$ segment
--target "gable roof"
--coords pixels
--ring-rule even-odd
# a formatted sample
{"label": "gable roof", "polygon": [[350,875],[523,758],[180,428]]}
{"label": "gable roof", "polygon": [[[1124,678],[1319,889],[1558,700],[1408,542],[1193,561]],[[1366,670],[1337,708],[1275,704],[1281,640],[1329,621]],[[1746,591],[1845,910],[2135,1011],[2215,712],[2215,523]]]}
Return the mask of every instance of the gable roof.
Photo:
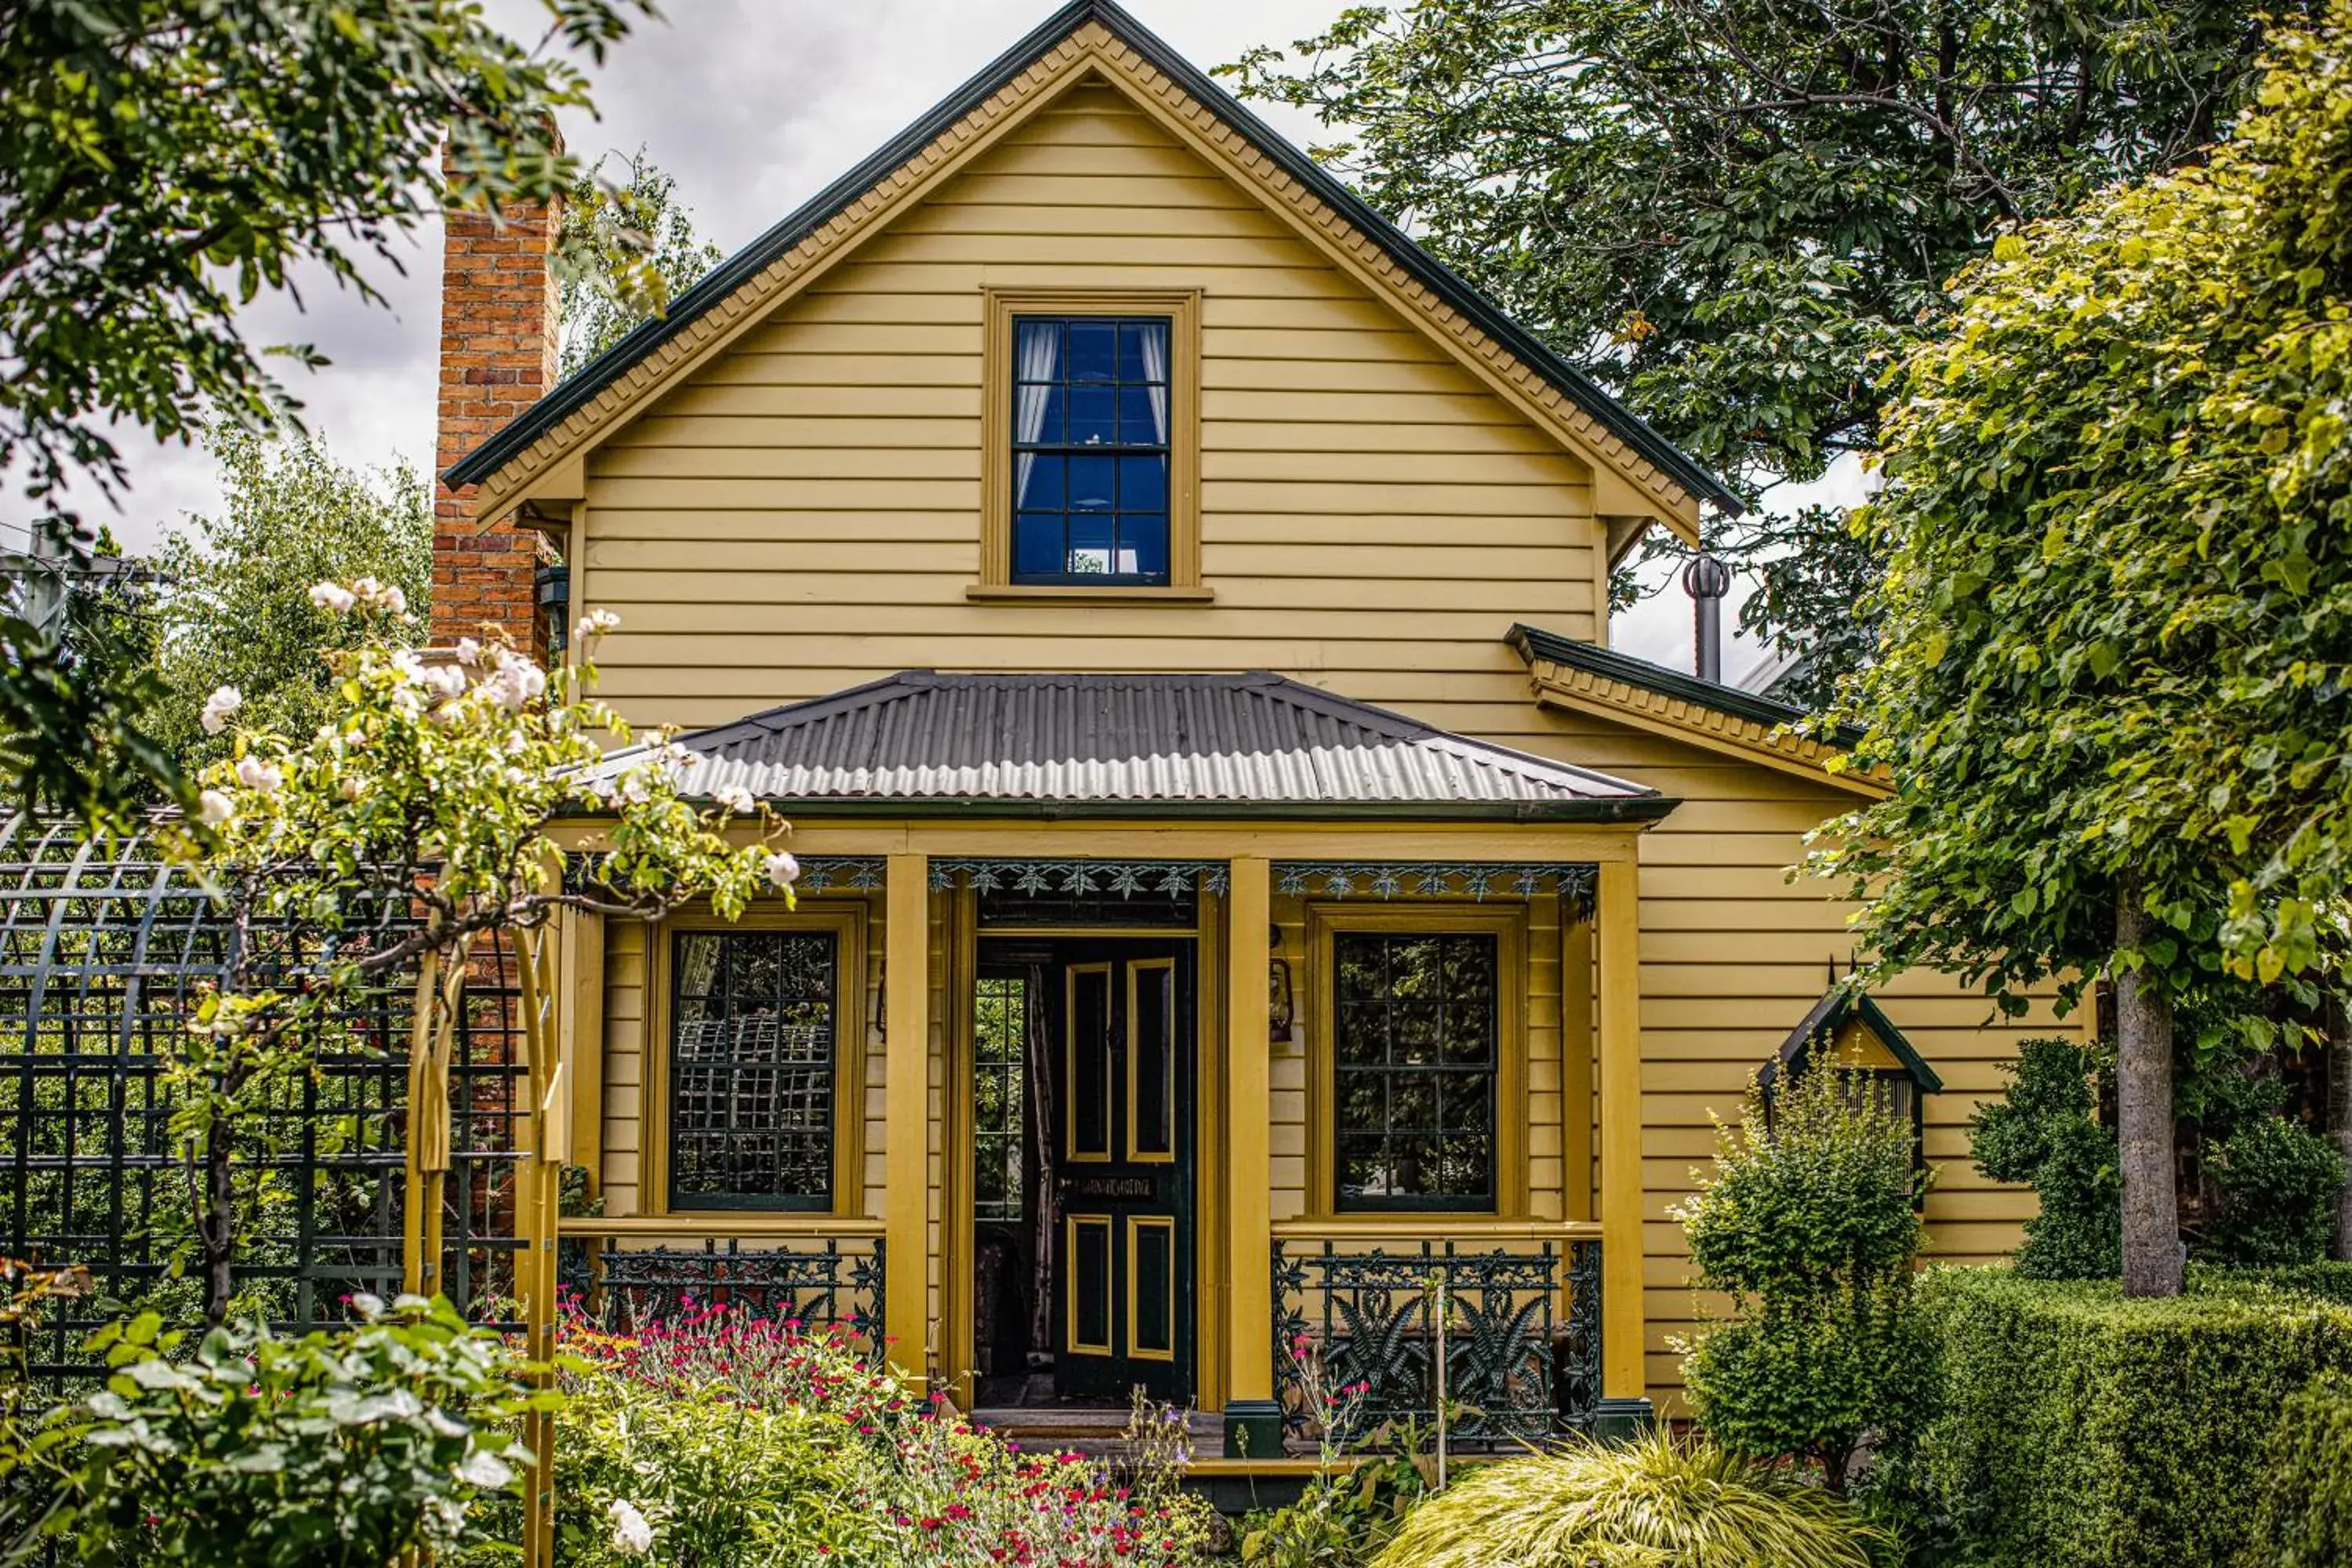
{"label": "gable roof", "polygon": [[1627,723],[1724,753],[1874,797],[1892,793],[1885,775],[1834,766],[1860,736],[1842,727],[1823,740],[1789,728],[1808,716],[1802,710],[1720,682],[1707,680],[1569,637],[1517,623],[1505,639],[1527,661],[1536,684],[1538,700]]}
{"label": "gable roof", "polygon": [[[1643,785],[1459,736],[1274,674],[949,674],[908,671],[824,698],[778,707],[677,741],[697,762],[681,763],[680,784],[704,799],[732,786],[808,813],[829,809],[950,810],[1042,816],[1315,816],[1634,822],[1662,817],[1677,803]],[[600,770],[608,778],[643,760],[643,747],[608,757]]]}
{"label": "gable roof", "polygon": [[1773,1057],[1758,1073],[1759,1085],[1770,1089],[1782,1066],[1793,1067],[1801,1058],[1806,1057],[1817,1040],[1832,1040],[1850,1020],[1860,1023],[1880,1040],[1925,1093],[1942,1092],[1944,1086],[1938,1075],[1904,1034],[1869,995],[1834,984],[1785,1039]]}
{"label": "gable roof", "polygon": [[[485,484],[544,442],[663,350],[686,341],[779,264],[854,218],[882,189],[908,183],[908,172],[1022,84],[1034,69],[1090,24],[1248,143],[1261,178],[1287,183],[1338,217],[1359,243],[1349,247],[1363,266],[1384,260],[1402,271],[1404,279],[1567,400],[1612,446],[1691,500],[1737,513],[1742,505],[1723,483],[1470,287],[1110,0],[1072,0],[929,112],[675,300],[663,315],[642,324],[450,468],[443,478],[453,488]],[[1360,254],[1367,244],[1381,255]]]}

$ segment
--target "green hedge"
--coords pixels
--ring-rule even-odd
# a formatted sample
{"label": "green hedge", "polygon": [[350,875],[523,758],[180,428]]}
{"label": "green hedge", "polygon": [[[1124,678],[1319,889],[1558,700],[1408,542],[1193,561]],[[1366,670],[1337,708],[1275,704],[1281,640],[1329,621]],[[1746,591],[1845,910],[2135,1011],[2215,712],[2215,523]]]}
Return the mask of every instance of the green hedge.
{"label": "green hedge", "polygon": [[2326,1261],[2305,1264],[2254,1268],[2221,1268],[2192,1263],[2189,1270],[2190,1290],[2198,1294],[2226,1293],[2252,1289],[2278,1290],[2352,1307],[2352,1263]]}
{"label": "green hedge", "polygon": [[2352,1560],[2352,1383],[2332,1374],[2289,1400],[2264,1457],[2264,1489],[2257,1511],[2256,1525],[2243,1560],[2249,1568],[2336,1568]]}
{"label": "green hedge", "polygon": [[2304,1294],[2226,1279],[2176,1300],[2124,1300],[2112,1282],[2025,1280],[2004,1269],[1938,1269],[1923,1281],[1922,1298],[1943,1356],[1944,1403],[1922,1437],[1918,1461],[1931,1508],[1949,1517],[1965,1563],[2003,1568],[2231,1568],[2250,1537],[2264,1477],[2263,1457],[2285,1403],[2324,1370],[2352,1368],[2352,1310]]}

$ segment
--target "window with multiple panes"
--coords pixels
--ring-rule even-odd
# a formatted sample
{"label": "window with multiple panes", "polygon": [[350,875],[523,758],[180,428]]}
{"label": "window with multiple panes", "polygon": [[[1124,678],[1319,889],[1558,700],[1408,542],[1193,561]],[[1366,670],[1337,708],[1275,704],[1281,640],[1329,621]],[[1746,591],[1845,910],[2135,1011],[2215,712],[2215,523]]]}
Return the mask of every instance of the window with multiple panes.
{"label": "window with multiple panes", "polygon": [[1025,973],[994,973],[980,975],[975,985],[973,1076],[974,1217],[983,1221],[1015,1221],[1024,1215],[1024,1118],[1030,996]]}
{"label": "window with multiple panes", "polygon": [[677,1209],[723,1207],[825,1210],[833,1205],[839,968],[838,937],[833,931],[739,931],[676,932],[672,952],[669,1202]]}
{"label": "window with multiple panes", "polygon": [[1496,1079],[1499,1064],[1498,939],[1490,932],[1341,932],[1333,936],[1333,1106],[1334,1199],[1339,1209],[1492,1209],[1496,1202]]}
{"label": "window with multiple panes", "polygon": [[1165,317],[1021,315],[1013,320],[1013,581],[1017,584],[1164,585],[1170,583],[1171,320]]}

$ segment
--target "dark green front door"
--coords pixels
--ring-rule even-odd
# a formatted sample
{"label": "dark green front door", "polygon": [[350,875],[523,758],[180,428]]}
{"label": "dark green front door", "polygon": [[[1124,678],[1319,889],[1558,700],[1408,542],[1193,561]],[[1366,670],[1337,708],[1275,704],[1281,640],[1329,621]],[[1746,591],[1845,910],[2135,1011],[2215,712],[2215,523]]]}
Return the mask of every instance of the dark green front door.
{"label": "dark green front door", "polygon": [[1191,1396],[1192,1333],[1191,1194],[1194,1043],[1193,956],[1191,942],[1108,942],[1068,945],[1058,952],[1058,1032],[1051,1042],[1056,1126],[1055,1184],[1060,1228],[1055,1253],[1055,1391],[1063,1396],[1125,1400],[1139,1384],[1156,1399],[1179,1404]]}

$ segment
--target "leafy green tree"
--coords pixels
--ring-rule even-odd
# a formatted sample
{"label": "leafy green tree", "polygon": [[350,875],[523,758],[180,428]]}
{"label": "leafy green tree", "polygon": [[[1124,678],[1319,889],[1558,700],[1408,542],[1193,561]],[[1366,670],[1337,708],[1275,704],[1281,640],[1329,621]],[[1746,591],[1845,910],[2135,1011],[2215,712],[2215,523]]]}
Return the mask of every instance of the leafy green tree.
{"label": "leafy green tree", "polygon": [[432,521],[425,483],[406,465],[372,475],[336,463],[319,437],[296,431],[278,438],[229,426],[209,443],[225,476],[225,503],[216,517],[197,517],[166,539],[153,561],[162,694],[150,721],[151,731],[191,773],[228,752],[229,735],[207,732],[199,720],[208,695],[226,687],[239,695],[247,724],[290,735],[310,735],[329,717],[337,700],[330,652],[356,647],[365,633],[358,621],[320,606],[310,595],[315,584],[366,578],[400,588],[411,611],[426,616],[431,575]]}
{"label": "leafy green tree", "polygon": [[[474,7],[434,0],[341,0],[331,6],[272,0],[18,0],[0,16],[0,468],[19,472],[37,510],[36,554],[53,562],[88,561],[91,541],[61,491],[76,475],[118,493],[128,477],[110,429],[186,440],[216,406],[250,424],[284,417],[295,405],[238,324],[237,310],[306,269],[375,302],[370,265],[398,266],[409,236],[444,209],[549,199],[573,184],[580,163],[561,150],[551,115],[591,102],[582,62],[598,63],[647,0],[543,0],[546,34],[534,43],[508,37]],[[135,727],[135,694],[116,691],[62,639],[44,573],[32,573],[26,603],[0,619],[0,795],[116,826],[143,804],[153,783],[184,788],[168,755]],[[321,363],[307,347],[278,351],[296,364]]]}
{"label": "leafy green tree", "polygon": [[2255,109],[2201,166],[2098,194],[2075,215],[2008,234],[1955,284],[1950,326],[1911,354],[1887,383],[1885,488],[1866,516],[1891,557],[1874,607],[1887,626],[1884,657],[1864,672],[1838,715],[1868,731],[1854,759],[1890,771],[1895,794],[1831,826],[1819,864],[1872,895],[1859,930],[1880,975],[1922,963],[1961,973],[2020,1013],[2027,986],[2055,979],[2070,995],[2102,971],[2115,976],[2125,1286],[2130,1294],[2177,1294],[2182,1279],[2173,1167],[2173,1006],[2230,970],[2264,984],[2321,964],[2337,942],[2352,860],[2352,722],[2340,695],[2352,637],[2352,442],[2344,439],[2352,394],[2352,0],[2332,0],[2316,27],[2273,40]]}
{"label": "leafy green tree", "polygon": [[[770,842],[783,826],[740,788],[721,789],[707,809],[688,795],[682,752],[652,743],[605,767],[607,743],[632,739],[630,727],[592,696],[595,651],[618,617],[593,611],[574,629],[576,660],[547,669],[505,644],[466,640],[432,663],[404,644],[416,619],[394,584],[328,582],[310,590],[320,609],[358,622],[356,646],[331,657],[336,678],[329,716],[315,731],[295,736],[243,722],[234,693],[206,699],[205,726],[231,733],[230,754],[205,770],[198,813],[212,835],[198,861],[228,927],[244,933],[218,988],[205,994],[165,1055],[173,1134],[186,1141],[208,1321],[223,1322],[233,1305],[238,1231],[233,1163],[238,1134],[308,1069],[337,1008],[401,978],[428,956],[458,973],[474,943],[539,929],[563,908],[650,920],[698,898],[730,920],[767,887],[789,896],[798,863]],[[548,830],[559,817],[603,817],[602,847],[571,862]],[[299,925],[304,945],[295,953],[264,936]],[[751,814],[751,836],[732,834],[736,814]]]}
{"label": "leafy green tree", "polygon": [[1714,544],[1762,579],[1742,623],[1784,649],[1803,648],[1812,675],[1795,696],[1816,703],[1869,650],[1871,627],[1855,605],[1880,564],[1834,510],[1772,510],[1772,485],[1817,479],[1841,453],[1874,450],[1888,397],[1881,371],[1947,314],[1940,285],[2009,222],[2062,213],[2102,185],[2188,159],[2229,122],[2264,33],[2261,16],[2298,8],[2251,0],[1418,0],[1352,6],[1295,53],[1259,47],[1227,69],[1245,94],[1309,109],[1347,139],[1319,152],[1367,197],[1673,439],[1766,505]]}
{"label": "leafy green tree", "polygon": [[1916,1201],[1925,1180],[1916,1171],[1910,1120],[1895,1114],[1884,1088],[1826,1059],[1781,1081],[1770,1101],[1752,1089],[1739,1125],[1719,1129],[1714,1175],[1678,1210],[1700,1287],[1729,1295],[1734,1317],[1698,1334],[1684,1364],[1688,1390],[1703,1427],[1727,1452],[1759,1460],[1799,1456],[1820,1465],[1831,1489],[1843,1492],[1853,1454],[1872,1432],[1899,1436],[1915,1428],[1927,1399],[1933,1358],[1912,1302],[1913,1264],[1925,1237]]}
{"label": "leafy green tree", "polygon": [[[642,144],[630,157],[611,153],[575,179],[562,209],[563,238],[581,258],[561,283],[561,374],[569,376],[609,349],[719,264],[724,254],[697,235],[690,211],[677,195],[675,178],[657,167]],[[617,162],[621,168],[608,175],[607,166]],[[649,268],[654,288],[644,287]]]}

